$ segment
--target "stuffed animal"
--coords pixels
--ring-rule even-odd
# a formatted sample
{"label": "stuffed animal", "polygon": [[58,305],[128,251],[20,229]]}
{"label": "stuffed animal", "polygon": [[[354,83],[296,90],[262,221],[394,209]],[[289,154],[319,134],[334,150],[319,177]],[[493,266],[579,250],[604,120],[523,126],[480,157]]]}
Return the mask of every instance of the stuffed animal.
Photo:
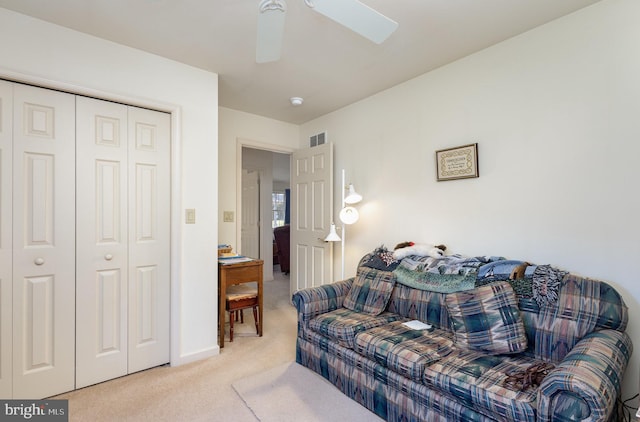
{"label": "stuffed animal", "polygon": [[515,267],[514,268],[510,274],[509,279],[512,280],[521,280],[525,278],[525,275],[527,267],[531,265],[531,264],[527,262],[523,262],[523,263]]}
{"label": "stuffed animal", "polygon": [[409,241],[405,242],[402,242],[398,244],[394,247],[394,251],[395,250],[412,246],[416,245],[414,244],[416,243]]}
{"label": "stuffed animal", "polygon": [[420,256],[428,256],[436,258],[443,256],[446,249],[446,245],[437,245],[435,246],[427,244],[416,244],[413,242],[403,242],[396,245],[394,249],[393,256],[397,261],[407,256],[413,255]]}

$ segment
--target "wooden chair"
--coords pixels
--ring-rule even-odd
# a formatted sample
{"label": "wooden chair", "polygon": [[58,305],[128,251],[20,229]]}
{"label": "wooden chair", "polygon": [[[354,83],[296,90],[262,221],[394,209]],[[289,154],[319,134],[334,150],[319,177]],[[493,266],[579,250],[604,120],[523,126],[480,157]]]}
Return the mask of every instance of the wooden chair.
{"label": "wooden chair", "polygon": [[238,313],[242,324],[244,320],[243,310],[246,309],[252,308],[256,327],[256,334],[259,334],[258,307],[259,305],[257,289],[245,284],[229,286],[226,293],[226,311],[229,312],[230,328],[230,342],[233,342],[234,326],[234,321],[238,321]]}

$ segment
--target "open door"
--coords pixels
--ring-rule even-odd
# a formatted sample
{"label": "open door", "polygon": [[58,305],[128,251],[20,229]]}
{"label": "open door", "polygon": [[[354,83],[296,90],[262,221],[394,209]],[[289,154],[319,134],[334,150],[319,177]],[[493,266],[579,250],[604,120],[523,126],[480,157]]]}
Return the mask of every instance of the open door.
{"label": "open door", "polygon": [[333,272],[332,243],[323,241],[330,229],[333,206],[333,146],[330,142],[314,147],[295,151],[292,156],[291,179],[291,292],[308,287],[314,287],[331,282]]}
{"label": "open door", "polygon": [[242,194],[241,253],[246,256],[254,258],[260,258],[260,183],[258,171],[252,171],[242,170]]}

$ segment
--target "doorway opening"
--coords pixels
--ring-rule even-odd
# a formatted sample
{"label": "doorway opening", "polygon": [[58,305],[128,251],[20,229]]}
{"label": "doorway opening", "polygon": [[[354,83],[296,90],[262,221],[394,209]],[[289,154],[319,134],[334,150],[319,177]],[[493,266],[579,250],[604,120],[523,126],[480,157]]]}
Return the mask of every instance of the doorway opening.
{"label": "doorway opening", "polygon": [[241,254],[264,260],[264,272],[263,277],[265,281],[273,280],[275,271],[289,272],[284,265],[282,254],[283,250],[278,250],[275,240],[274,231],[276,227],[286,225],[289,221],[287,210],[287,198],[290,198],[290,169],[291,151],[253,144],[247,144],[239,141],[239,187],[241,191],[237,195],[239,215],[237,228],[239,232],[237,237],[239,241],[238,250]]}

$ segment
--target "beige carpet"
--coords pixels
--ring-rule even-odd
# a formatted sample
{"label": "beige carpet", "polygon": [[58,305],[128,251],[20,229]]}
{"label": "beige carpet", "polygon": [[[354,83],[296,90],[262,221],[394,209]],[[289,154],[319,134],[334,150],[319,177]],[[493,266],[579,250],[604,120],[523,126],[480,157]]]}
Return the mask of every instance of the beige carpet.
{"label": "beige carpet", "polygon": [[341,421],[358,422],[383,421],[379,417],[343,394],[335,387],[318,374],[296,363],[292,362],[271,369],[256,375],[247,377],[233,383],[233,387],[260,422],[294,422],[303,421],[308,422]]}
{"label": "beige carpet", "polygon": [[[303,408],[316,419],[293,418],[296,422],[317,421],[375,421],[376,416],[342,394],[322,378],[305,368],[290,368],[295,358],[295,347],[297,324],[297,314],[290,302],[289,277],[277,272],[275,280],[265,282],[264,315],[264,337],[256,337],[251,311],[245,316],[245,324],[238,324],[233,342],[226,342],[219,356],[176,367],[165,366],[154,368],[54,397],[69,400],[69,422],[256,422],[258,413],[266,420],[288,421],[281,418],[283,408],[298,409]],[[278,401],[271,417],[249,407],[232,386],[241,385],[255,376],[278,386],[292,390],[286,397],[274,399],[274,388],[264,388],[263,392],[270,402]],[[364,417],[360,419],[345,416],[337,419],[330,413],[338,408],[334,403],[347,403],[347,407],[358,409]],[[313,397],[308,398],[308,392],[315,392]],[[257,391],[253,390],[253,397],[257,400]]]}
{"label": "beige carpet", "polygon": [[245,323],[237,325],[237,334],[232,342],[228,342],[228,323],[227,328],[227,341],[219,356],[176,367],[164,366],[151,369],[64,394],[54,398],[69,400],[70,422],[245,422],[255,422],[256,418],[231,386],[233,382],[295,360],[295,346],[297,323],[297,314],[290,302],[289,287],[289,277],[278,272],[274,281],[265,281],[264,316],[264,337],[256,337],[251,312],[245,315]]}

